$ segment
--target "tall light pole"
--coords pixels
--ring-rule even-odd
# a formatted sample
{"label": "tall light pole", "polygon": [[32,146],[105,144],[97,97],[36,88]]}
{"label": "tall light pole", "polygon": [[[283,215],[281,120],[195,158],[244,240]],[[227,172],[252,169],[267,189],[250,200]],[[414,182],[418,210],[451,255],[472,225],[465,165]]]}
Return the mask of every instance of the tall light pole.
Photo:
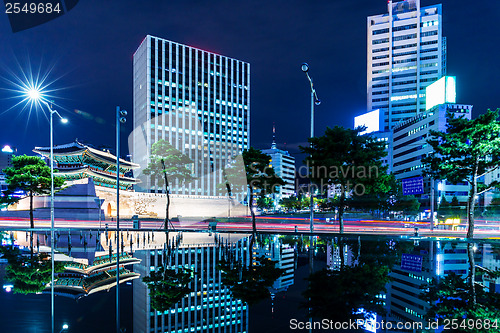
{"label": "tall light pole", "polygon": [[116,108],[116,180],[117,184],[116,223],[117,240],[116,245],[117,250],[116,261],[116,270],[117,268],[116,277],[116,325],[117,333],[120,333],[120,304],[119,281],[119,270],[120,242],[119,215],[119,198],[120,186],[119,182],[120,172],[120,130],[121,126],[120,125],[126,123],[127,110],[121,110],[118,105]]}
{"label": "tall light pole", "polygon": [[[320,105],[321,101],[318,98],[314,87],[312,78],[308,75],[309,67],[307,63],[302,63],[301,69],[306,75],[309,81],[311,90],[311,119],[310,138],[314,138],[314,109],[315,105]],[[313,220],[314,218],[314,202],[313,200],[314,196],[313,192],[311,176],[309,176],[310,180],[310,232],[312,233],[314,230]],[[311,145],[312,148],[312,142]]]}
{"label": "tall light pole", "polygon": [[53,142],[53,115],[56,114],[58,115],[62,123],[66,123],[69,121],[67,119],[62,117],[57,111],[52,109],[51,107],[46,101],[42,100],[48,109],[50,113],[50,158],[51,180],[51,266],[51,309],[52,331],[53,333],[55,330],[55,324],[54,320],[55,314],[54,306],[55,302],[54,295],[54,277],[55,273],[54,252],[54,248],[55,244],[54,239],[54,171]]}
{"label": "tall light pole", "polygon": [[50,159],[51,181],[51,332],[54,333],[55,331],[55,309],[54,288],[55,270],[54,255],[54,248],[55,244],[54,239],[54,186],[53,143],[53,115],[56,114],[60,119],[62,123],[66,123],[69,121],[60,115],[58,111],[52,109],[51,105],[47,101],[43,99],[42,92],[37,89],[33,88],[26,91],[27,97],[33,101],[42,102],[46,106],[49,112],[50,116]]}

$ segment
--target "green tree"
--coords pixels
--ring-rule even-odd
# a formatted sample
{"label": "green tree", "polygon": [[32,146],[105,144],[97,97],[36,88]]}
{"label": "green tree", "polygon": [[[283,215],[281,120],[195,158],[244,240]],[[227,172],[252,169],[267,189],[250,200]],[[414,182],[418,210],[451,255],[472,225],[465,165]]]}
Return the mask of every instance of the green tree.
{"label": "green tree", "polygon": [[278,187],[286,184],[279,176],[277,176],[274,170],[270,165],[271,161],[271,157],[252,147],[249,148],[249,149],[243,152],[243,160],[245,164],[245,169],[248,186],[249,197],[248,202],[252,218],[252,229],[255,235],[256,231],[256,222],[254,208],[254,196],[256,190],[261,198],[267,194],[276,193]]}
{"label": "green tree", "polygon": [[274,206],[274,201],[272,198],[266,197],[259,197],[257,200],[257,207],[260,209],[266,209],[268,210],[273,208]]}
{"label": "green tree", "polygon": [[285,270],[276,267],[276,262],[263,256],[256,258],[256,260],[248,266],[250,267],[245,266],[240,263],[223,259],[218,262],[217,268],[222,274],[221,279],[222,283],[228,287],[234,297],[243,301],[250,305],[254,305],[262,300],[270,297],[270,292],[269,290],[277,279],[284,274]]}
{"label": "green tree", "polygon": [[281,199],[280,203],[281,207],[283,207],[285,211],[291,211],[300,210],[300,201],[298,197],[296,196],[292,196],[285,198]]}
{"label": "green tree", "polygon": [[[247,203],[252,217],[252,229],[254,234],[257,232],[254,208],[254,196],[257,195],[262,198],[269,194],[276,193],[277,187],[286,184],[281,178],[276,175],[274,169],[270,166],[271,157],[252,147],[251,147],[242,153],[242,157],[236,156],[224,170],[224,182],[223,186],[227,187],[228,194],[234,192],[236,186],[239,190],[247,189],[248,193]],[[242,175],[246,180],[246,184],[241,181]]]}
{"label": "green tree", "polygon": [[[14,247],[0,247],[0,252],[3,253],[8,262],[6,269],[6,273],[5,280],[12,282],[14,287],[14,292],[24,294],[37,293],[43,291],[51,281],[51,277],[52,265],[48,255],[43,252],[29,258],[22,255],[18,248]],[[54,263],[55,269],[55,273],[63,272],[65,268],[63,263],[57,261]]]}
{"label": "green tree", "polygon": [[340,185],[340,194],[336,201],[338,209],[338,216],[341,234],[344,230],[344,224],[343,217],[348,195],[371,193],[386,192],[390,189],[387,184],[388,176],[386,172],[387,167],[382,166],[381,159],[386,156],[385,143],[378,140],[370,135],[359,135],[364,130],[361,126],[352,130],[337,126],[333,128],[327,127],[324,135],[320,137],[310,138],[311,147],[300,147],[301,151],[309,155],[306,159],[309,169],[309,174],[312,181],[324,194],[330,185]]}
{"label": "green tree", "polygon": [[[5,168],[3,171],[6,175],[6,181],[8,184],[8,189],[5,194],[1,199],[2,202],[10,204],[19,201],[20,198],[13,196],[14,191],[19,190],[25,191],[29,195],[30,201],[30,227],[34,229],[33,206],[33,199],[34,195],[48,195],[51,191],[51,170],[41,158],[36,156],[29,156],[23,155],[21,156],[14,156],[11,161],[12,167]],[[64,183],[64,179],[61,177],[54,176],[54,188],[59,189]]]}
{"label": "green tree", "polygon": [[373,191],[362,196],[354,196],[349,202],[349,206],[355,208],[370,212],[374,215],[376,211],[380,216],[380,213],[399,212],[403,213],[405,215],[414,215],[418,214],[420,207],[419,201],[413,196],[404,195],[403,193],[401,181],[397,180],[393,174],[388,175],[383,177],[386,185],[387,191]]}
{"label": "green tree", "polygon": [[478,179],[496,169],[500,166],[500,133],[499,110],[493,111],[489,110],[472,121],[463,117],[454,117],[452,113],[447,113],[447,127],[445,132],[437,131],[430,131],[432,138],[426,141],[432,146],[434,153],[423,159],[426,169],[426,173],[434,179],[445,179],[451,183],[467,182],[470,186],[467,205],[467,219],[468,223],[467,238],[474,238],[474,223],[475,197],[496,187],[500,187],[500,183],[496,180],[490,184],[479,184]]}
{"label": "green tree", "polygon": [[142,278],[142,281],[147,285],[151,299],[151,306],[156,310],[162,312],[168,310],[193,290],[188,286],[194,279],[193,271],[190,269],[178,268],[180,269],[168,268],[164,266],[159,266],[147,276]]}
{"label": "green tree", "polygon": [[413,216],[418,214],[420,210],[420,203],[414,196],[410,195],[406,196],[399,196],[392,207],[392,210],[397,212],[401,212],[405,215],[408,215]]}
{"label": "green tree", "polygon": [[[488,319],[491,324],[498,321],[500,317],[500,294],[486,291],[482,285],[476,285],[475,300],[471,298],[470,283],[459,275],[452,273],[439,280],[435,279],[429,284],[423,287],[424,291],[422,295],[422,299],[427,301],[432,305],[426,315],[426,320],[434,320],[438,319],[442,324],[442,320],[447,319],[451,320],[456,319],[460,324],[465,319],[465,323],[476,323],[480,321],[483,325]],[[492,332],[499,332],[498,326],[488,328],[484,326],[479,327],[473,324],[455,328],[455,332],[468,332],[473,333]]]}
{"label": "green tree", "polygon": [[180,186],[184,181],[189,181],[193,179],[191,167],[189,167],[193,162],[189,157],[174,147],[169,143],[163,139],[153,143],[151,150],[150,161],[147,167],[143,170],[143,174],[149,176],[158,183],[158,186],[164,186],[167,200],[166,207],[166,216],[164,222],[165,229],[168,230],[168,225],[170,221],[169,215],[170,201],[170,183],[177,181]]}

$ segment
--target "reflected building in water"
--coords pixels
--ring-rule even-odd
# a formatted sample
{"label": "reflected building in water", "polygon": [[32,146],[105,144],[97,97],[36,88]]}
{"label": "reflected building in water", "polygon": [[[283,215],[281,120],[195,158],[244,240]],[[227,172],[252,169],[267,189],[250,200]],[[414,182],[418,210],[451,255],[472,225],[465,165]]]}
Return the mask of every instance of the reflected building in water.
{"label": "reflected building in water", "polygon": [[278,236],[270,236],[269,242],[263,246],[254,246],[253,253],[254,251],[254,257],[259,257],[264,256],[273,261],[277,262],[276,267],[285,270],[284,274],[275,281],[272,287],[271,293],[275,294],[279,292],[286,291],[290,286],[294,284],[295,260],[295,249],[288,244],[284,244]]}
{"label": "reflected building in water", "polygon": [[411,260],[403,258],[401,264],[393,268],[391,274],[392,282],[388,284],[387,289],[388,320],[396,322],[425,322],[424,318],[430,306],[427,302],[421,299],[422,286],[431,282],[433,278],[440,279],[452,273],[462,276],[464,278],[468,276],[469,268],[466,243],[456,243],[436,241],[422,243],[422,246],[417,246],[411,255],[413,259],[420,259],[421,264],[413,265],[405,261]]}
{"label": "reflected building in water", "polygon": [[[334,271],[339,271],[341,268],[342,261],[340,248],[341,249],[339,245],[334,243],[333,241],[329,241],[326,248],[327,260],[327,268]],[[349,266],[355,265],[359,262],[355,258],[352,249],[346,244],[344,244],[343,247],[344,265]]]}
{"label": "reflected building in water", "polygon": [[162,248],[153,247],[149,249],[136,251],[134,256],[142,261],[140,265],[135,265],[134,270],[143,277],[164,264],[170,268],[183,268],[193,270],[195,279],[190,286],[194,290],[172,307],[164,312],[156,311],[151,307],[151,301],[146,284],[140,279],[133,281],[134,314],[133,323],[133,333],[154,332],[248,332],[248,306],[240,300],[233,298],[228,288],[221,283],[221,272],[216,269],[217,261],[223,257],[224,251],[232,251],[237,262],[249,262],[249,248],[248,239],[242,236],[230,235],[223,236],[216,234],[212,236],[200,233],[194,234],[189,234],[176,234],[175,238]]}

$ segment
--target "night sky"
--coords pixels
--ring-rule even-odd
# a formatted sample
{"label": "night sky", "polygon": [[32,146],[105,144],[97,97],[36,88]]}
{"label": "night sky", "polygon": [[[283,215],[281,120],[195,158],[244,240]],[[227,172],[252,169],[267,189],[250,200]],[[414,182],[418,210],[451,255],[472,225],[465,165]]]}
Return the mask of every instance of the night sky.
{"label": "night sky", "polygon": [[[307,62],[322,104],[316,108],[316,133],[322,134],[326,126],[352,126],[354,116],[366,112],[366,16],[387,12],[387,2],[383,0],[338,0],[198,1],[116,0],[112,1],[82,0],[75,8],[59,18],[28,30],[12,33],[7,16],[2,8],[0,15],[0,77],[5,79],[0,81],[0,145],[8,144],[17,147],[19,153],[30,153],[34,147],[49,145],[49,129],[47,117],[41,111],[29,113],[20,107],[10,108],[20,100],[4,88],[11,88],[5,78],[12,80],[12,74],[21,75],[21,69],[32,68],[43,73],[51,69],[48,80],[56,80],[49,88],[62,89],[54,93],[60,112],[71,121],[65,125],[55,122],[55,144],[62,144],[78,139],[96,146],[115,147],[115,106],[119,105],[130,112],[123,136],[123,147],[132,128],[132,55],[147,34],[160,37],[245,61],[251,63],[251,145],[257,148],[268,148],[272,139],[272,124],[276,123],[278,147],[287,149],[293,154],[298,152],[298,145],[306,142],[310,129],[309,114],[310,92],[307,79],[300,68],[301,62]],[[443,34],[447,37],[448,53],[448,75],[457,75],[457,103],[474,104],[474,116],[490,108],[500,107],[500,37],[498,25],[500,1],[485,1],[443,0]],[[422,6],[437,4],[438,0],[421,0]]]}

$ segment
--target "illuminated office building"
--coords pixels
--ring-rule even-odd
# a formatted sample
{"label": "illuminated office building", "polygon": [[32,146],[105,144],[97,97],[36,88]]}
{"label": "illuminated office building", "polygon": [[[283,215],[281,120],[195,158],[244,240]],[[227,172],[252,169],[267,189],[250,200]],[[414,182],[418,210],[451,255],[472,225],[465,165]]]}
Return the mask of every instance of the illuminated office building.
{"label": "illuminated office building", "polygon": [[172,194],[180,194],[210,196],[221,194],[217,186],[223,182],[221,169],[230,159],[249,147],[250,103],[250,63],[148,35],[142,42],[133,57],[133,96],[134,102],[133,119],[134,129],[131,139],[132,160],[142,167],[135,172],[142,182],[136,185],[136,189],[149,192],[159,190],[152,179],[148,177],[140,177],[140,171],[148,165],[152,145],[159,140],[164,139],[191,158],[194,180],[185,184],[174,183],[170,185]]}
{"label": "illuminated office building", "polygon": [[[446,116],[448,111],[456,117],[462,116],[467,119],[471,119],[472,105],[455,104],[456,99],[455,86],[455,77],[447,76],[438,80],[427,88],[427,103],[430,107],[425,111],[398,124],[392,130],[392,141],[391,145],[392,165],[392,171],[397,179],[402,179],[423,176],[424,166],[421,159],[432,153],[433,149],[427,142],[430,137],[430,130],[445,132],[447,123]],[[445,197],[449,203],[455,195],[460,202],[466,202],[468,195],[469,186],[466,183],[452,184],[444,180],[437,183],[437,198]],[[424,191],[427,197],[431,192],[431,182],[429,178],[424,178]]]}
{"label": "illuminated office building", "polygon": [[442,8],[441,4],[424,7],[420,6],[420,0],[408,0],[398,1],[388,0],[388,13],[380,15],[368,16],[367,21],[367,111],[379,109],[381,113],[381,131],[387,131],[400,122],[417,115],[425,110],[425,88],[442,76],[446,74],[446,39],[442,35]]}

